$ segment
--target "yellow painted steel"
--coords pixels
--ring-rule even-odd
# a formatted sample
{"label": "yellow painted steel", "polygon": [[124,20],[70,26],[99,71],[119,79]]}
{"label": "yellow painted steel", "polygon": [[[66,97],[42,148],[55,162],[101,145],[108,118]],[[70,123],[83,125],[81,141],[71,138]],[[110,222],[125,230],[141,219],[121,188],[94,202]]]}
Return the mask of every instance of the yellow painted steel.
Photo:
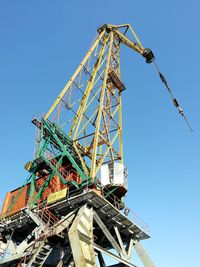
{"label": "yellow painted steel", "polygon": [[129,25],[129,28],[136,40],[142,50],[144,50],[144,48],[136,34],[131,25]]}
{"label": "yellow painted steel", "polygon": [[[106,24],[98,29],[99,35],[94,42],[90,49],[81,63],[54,103],[43,119],[48,119],[55,109],[57,110],[57,122],[60,122],[59,128],[68,128],[68,134],[73,141],[74,146],[83,168],[84,172],[92,178],[95,178],[102,164],[109,162],[119,161],[123,164],[123,143],[122,120],[122,92],[115,82],[109,74],[114,72],[119,81],[123,85],[120,79],[120,45],[124,44],[138,53],[144,55],[144,49],[135,32],[129,24],[116,25]],[[65,114],[72,114],[70,121],[62,122],[63,116],[61,114],[62,108],[61,104],[68,109]],[[79,102],[73,99],[74,94],[76,94],[75,87],[76,87],[80,96]],[[128,29],[135,41],[126,36]],[[75,107],[73,106],[78,103]]]}
{"label": "yellow painted steel", "polygon": [[141,54],[143,53],[143,49],[138,46],[137,44],[132,41],[127,37],[120,32],[121,31],[115,30],[113,31],[117,34],[121,41],[123,43],[137,52]]}
{"label": "yellow painted steel", "polygon": [[152,261],[145,250],[142,246],[140,242],[138,240],[134,240],[134,247],[138,255],[142,262],[144,267],[155,267],[154,263]]}
{"label": "yellow painted steel", "polygon": [[[119,151],[120,163],[124,164],[123,163],[123,140],[122,123],[122,96],[120,91],[118,98],[119,104],[119,111],[118,115],[119,125]],[[119,79],[121,77],[120,66],[120,49],[118,49],[118,75]],[[128,25],[129,27],[131,26],[129,25]]]}
{"label": "yellow painted steel", "polygon": [[90,48],[89,52],[88,52],[83,60],[73,75],[60,94],[57,98],[56,100],[47,113],[44,117],[45,120],[48,119],[51,114],[57,105],[58,105],[62,98],[65,94],[68,89],[71,85],[81,69],[82,69],[84,65],[94,50],[98,44],[100,39],[101,39],[104,34],[105,30],[98,36],[98,37],[91,48]]}
{"label": "yellow painted steel", "polygon": [[104,160],[107,154],[112,147],[112,146],[119,134],[118,132],[117,132],[114,137],[113,139],[107,148],[102,158],[101,157],[101,161],[100,161],[95,169],[95,170],[94,176],[95,174],[94,178],[96,176],[99,170],[99,169],[103,163]]}
{"label": "yellow painted steel", "polygon": [[101,97],[99,103],[99,107],[97,120],[96,129],[94,137],[94,143],[93,147],[94,147],[92,160],[90,174],[91,178],[95,178],[96,174],[95,168],[96,166],[97,147],[97,146],[99,138],[100,122],[102,114],[103,107],[103,103],[106,86],[107,76],[108,78],[108,72],[110,61],[112,48],[113,42],[113,32],[111,32],[110,35],[110,39],[109,50],[108,52],[106,65],[104,77],[102,88]]}
{"label": "yellow painted steel", "polygon": [[83,168],[86,175],[90,174],[89,173],[86,165],[81,155],[80,151],[77,146],[76,142],[74,142],[74,146],[77,153],[81,162]]}
{"label": "yellow painted steel", "polygon": [[95,253],[93,243],[93,209],[88,207],[85,205],[79,210],[75,219],[72,224],[68,233],[71,248],[74,260],[75,266],[76,267],[96,267]]}
{"label": "yellow painted steel", "polygon": [[49,204],[57,201],[62,199],[66,197],[67,192],[67,188],[63,189],[59,191],[49,194],[47,198],[47,204]]}
{"label": "yellow painted steel", "polygon": [[[135,32],[133,28],[130,24],[114,25],[108,24],[107,26],[111,29],[115,29],[126,28],[130,30],[134,37],[137,42],[138,45],[141,50],[144,50],[144,48]],[[124,34],[123,36],[125,36]]]}
{"label": "yellow painted steel", "polygon": [[122,125],[122,101],[121,92],[119,95],[119,104],[120,102],[119,106],[120,104],[119,109],[119,117],[118,115],[119,121],[119,148],[120,162],[123,163],[123,140]]}
{"label": "yellow painted steel", "polygon": [[[87,128],[87,124],[90,123],[91,123],[91,121],[97,112],[98,109],[95,109],[95,110],[92,114],[90,118],[84,125],[80,130],[77,135],[80,136],[80,135],[84,130],[86,126]],[[87,147],[87,146],[86,145],[86,147]]]}
{"label": "yellow painted steel", "polygon": [[85,91],[84,96],[78,110],[77,115],[75,118],[74,122],[70,131],[70,135],[73,131],[75,126],[76,126],[76,129],[74,134],[73,139],[76,139],[78,130],[79,130],[81,120],[83,116],[83,112],[84,113],[91,90],[92,87],[98,70],[99,66],[101,62],[101,59],[104,53],[105,48],[107,41],[108,38],[106,38],[105,37],[103,46],[99,54],[99,56],[97,60],[97,63],[92,73],[91,78],[91,79],[88,84]]}

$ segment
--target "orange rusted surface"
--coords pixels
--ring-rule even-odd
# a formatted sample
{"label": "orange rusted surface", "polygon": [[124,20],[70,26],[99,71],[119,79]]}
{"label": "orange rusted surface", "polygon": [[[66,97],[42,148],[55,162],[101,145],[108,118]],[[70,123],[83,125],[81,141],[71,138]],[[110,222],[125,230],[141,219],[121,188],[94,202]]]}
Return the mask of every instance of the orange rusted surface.
{"label": "orange rusted surface", "polygon": [[[27,184],[24,188],[19,194],[19,192],[21,188],[18,188],[12,191],[7,193],[4,202],[1,212],[1,215],[6,214],[4,213],[8,212],[6,215],[10,215],[15,213],[19,211],[27,205],[28,200],[29,196],[30,184]],[[41,197],[38,202],[42,202],[46,200],[49,194],[59,191],[67,187],[60,179],[56,174],[51,180],[48,185],[44,190]],[[79,184],[81,183],[81,179],[77,172],[73,169],[72,169],[71,165],[67,165],[67,166],[60,168],[59,171],[67,182],[72,180]],[[49,175],[44,176],[40,177],[36,180],[36,191],[38,192],[40,188],[44,185],[45,181],[48,179]],[[10,212],[9,209],[14,202],[14,206],[10,210]],[[35,195],[37,194],[35,191]]]}
{"label": "orange rusted surface", "polygon": [[[8,210],[8,215],[9,215],[13,214],[17,212],[21,209],[26,206],[27,202],[27,194],[28,188],[30,185],[29,186],[27,185],[22,191],[20,194],[18,194],[20,189],[20,188],[7,193],[4,202],[1,213],[2,214],[6,213]],[[9,209],[12,205],[14,203],[15,201],[15,203],[12,209],[10,209],[10,212]],[[16,201],[16,196],[18,195],[17,200]]]}

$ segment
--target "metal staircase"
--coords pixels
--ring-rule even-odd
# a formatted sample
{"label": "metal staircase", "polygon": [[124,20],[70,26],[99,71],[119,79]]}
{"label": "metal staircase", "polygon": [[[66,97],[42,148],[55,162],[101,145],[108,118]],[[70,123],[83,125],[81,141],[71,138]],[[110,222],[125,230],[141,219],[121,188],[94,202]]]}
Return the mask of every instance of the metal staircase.
{"label": "metal staircase", "polygon": [[37,206],[36,213],[37,215],[45,224],[47,226],[50,228],[56,223],[60,220],[51,212],[50,211],[47,207],[41,204],[38,204]]}
{"label": "metal staircase", "polygon": [[[43,265],[50,254],[52,250],[52,248],[46,238],[42,239],[44,240],[40,240],[37,242],[35,244],[32,252],[33,252],[32,256],[30,260],[27,264],[27,267],[29,267],[33,266],[38,267],[43,266]],[[39,245],[38,243],[39,241]]]}
{"label": "metal staircase", "polygon": [[59,221],[59,219],[51,213],[49,209],[41,204],[38,204],[37,208],[35,210],[31,210],[28,208],[27,207],[26,212],[37,225],[41,227],[50,229],[53,225]]}

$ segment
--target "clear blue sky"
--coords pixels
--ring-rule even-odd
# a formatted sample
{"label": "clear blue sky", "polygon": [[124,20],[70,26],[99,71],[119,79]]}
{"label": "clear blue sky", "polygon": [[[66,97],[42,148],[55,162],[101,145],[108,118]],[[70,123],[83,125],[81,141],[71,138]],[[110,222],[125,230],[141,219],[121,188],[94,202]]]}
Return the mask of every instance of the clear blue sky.
{"label": "clear blue sky", "polygon": [[6,192],[22,184],[28,174],[23,169],[24,164],[33,157],[34,139],[34,127],[30,122],[34,114],[44,114],[48,109],[84,56],[96,34],[96,27],[105,22],[115,24],[128,23],[132,24],[144,46],[152,48],[162,70],[191,123],[195,133],[190,132],[183,120],[172,105],[168,94],[155,73],[153,66],[144,63],[144,59],[128,49],[123,49],[122,58],[122,78],[127,87],[123,101],[124,144],[125,162],[129,169],[129,193],[127,197],[127,203],[150,227],[151,239],[143,243],[157,267],[199,267],[200,208],[200,134],[199,111],[200,92],[199,87],[200,37],[199,32],[200,18],[199,14],[200,6],[199,1],[195,0],[187,1],[176,0],[162,1],[135,1],[103,0],[99,1],[85,0],[67,1],[37,0],[27,1],[23,0],[13,1],[2,1],[0,3],[0,76],[1,152],[0,197],[2,202]]}

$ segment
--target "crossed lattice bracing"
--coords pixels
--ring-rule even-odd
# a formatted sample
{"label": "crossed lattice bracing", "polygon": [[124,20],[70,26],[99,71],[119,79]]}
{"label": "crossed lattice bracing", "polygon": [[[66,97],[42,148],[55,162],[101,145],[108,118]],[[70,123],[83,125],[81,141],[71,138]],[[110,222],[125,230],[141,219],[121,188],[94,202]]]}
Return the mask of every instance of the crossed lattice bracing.
{"label": "crossed lattice bracing", "polygon": [[[99,29],[99,34],[81,63],[55,102],[44,118],[55,122],[61,129],[69,135],[73,142],[83,166],[85,172],[92,178],[96,177],[100,168],[103,163],[118,161],[123,162],[122,139],[122,102],[121,98],[122,92],[125,88],[120,79],[120,47],[122,42],[142,54],[143,48],[135,34],[133,37],[136,38],[136,44],[124,35],[130,27],[129,25],[115,26],[109,25],[105,25]],[[86,165],[90,166],[90,170],[87,169]],[[132,27],[130,32],[134,33]]]}
{"label": "crossed lattice bracing", "polygon": [[[129,219],[115,207],[91,190],[78,196],[66,199],[63,203],[57,203],[57,212],[55,216],[52,212],[53,210],[51,206],[40,205],[31,209],[27,207],[17,214],[15,218],[6,227],[6,221],[4,221],[5,227],[4,231],[9,242],[4,243],[0,240],[0,265],[5,267],[10,266],[61,266],[65,267],[69,266],[82,267],[116,267],[125,266],[136,267],[135,263],[135,257],[131,259],[132,250],[135,249],[144,267],[155,267],[155,266],[141,245],[140,241],[149,237],[146,231],[143,227],[143,223],[139,225]],[[24,227],[29,226],[22,234],[18,226],[16,228],[17,223],[16,219],[21,222]],[[81,203],[78,208],[74,206],[78,199]],[[115,266],[110,264],[111,261],[116,262]],[[109,257],[109,264],[106,262]]]}

